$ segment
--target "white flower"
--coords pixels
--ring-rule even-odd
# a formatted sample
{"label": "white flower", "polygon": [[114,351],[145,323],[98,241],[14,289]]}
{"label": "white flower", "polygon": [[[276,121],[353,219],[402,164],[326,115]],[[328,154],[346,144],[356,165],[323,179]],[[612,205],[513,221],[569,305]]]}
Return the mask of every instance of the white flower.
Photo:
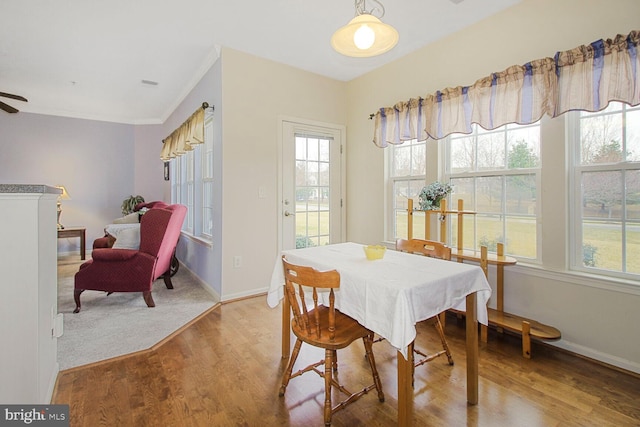
{"label": "white flower", "polygon": [[440,200],[447,197],[452,190],[451,184],[445,183],[441,183],[436,181],[423,188],[419,194],[419,200],[420,210],[434,210],[439,208]]}

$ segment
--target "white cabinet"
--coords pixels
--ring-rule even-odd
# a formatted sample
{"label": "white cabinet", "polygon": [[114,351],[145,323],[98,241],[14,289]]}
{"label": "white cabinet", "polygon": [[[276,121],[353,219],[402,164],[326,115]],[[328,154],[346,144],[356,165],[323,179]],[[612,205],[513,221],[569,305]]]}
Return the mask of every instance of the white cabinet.
{"label": "white cabinet", "polygon": [[58,371],[57,354],[57,338],[53,337],[54,320],[57,313],[57,236],[56,207],[57,197],[60,192],[57,188],[41,185],[0,184],[0,312],[0,339],[2,343],[0,355],[0,404],[48,404],[50,400]]}

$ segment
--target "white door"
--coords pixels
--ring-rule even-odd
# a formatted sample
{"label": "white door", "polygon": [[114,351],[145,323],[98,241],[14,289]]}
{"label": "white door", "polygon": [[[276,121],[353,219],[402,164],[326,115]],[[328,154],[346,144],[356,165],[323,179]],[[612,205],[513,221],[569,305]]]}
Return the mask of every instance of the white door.
{"label": "white door", "polygon": [[289,249],[323,245],[344,241],[344,194],[342,145],[344,136],[344,127],[282,119],[281,124],[281,180],[279,217],[280,241],[280,249]]}

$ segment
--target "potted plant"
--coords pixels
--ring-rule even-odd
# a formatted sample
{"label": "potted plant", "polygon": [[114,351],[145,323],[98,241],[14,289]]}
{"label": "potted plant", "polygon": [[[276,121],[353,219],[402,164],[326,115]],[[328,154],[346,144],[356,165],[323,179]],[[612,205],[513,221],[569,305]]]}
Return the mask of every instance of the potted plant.
{"label": "potted plant", "polygon": [[121,206],[122,214],[125,216],[130,214],[134,212],[134,209],[136,205],[145,201],[143,197],[139,195],[133,196],[132,194],[131,196],[124,200]]}
{"label": "potted plant", "polygon": [[447,183],[441,183],[436,181],[423,188],[419,194],[419,210],[435,210],[439,209],[441,200],[447,197],[452,190],[451,185]]}

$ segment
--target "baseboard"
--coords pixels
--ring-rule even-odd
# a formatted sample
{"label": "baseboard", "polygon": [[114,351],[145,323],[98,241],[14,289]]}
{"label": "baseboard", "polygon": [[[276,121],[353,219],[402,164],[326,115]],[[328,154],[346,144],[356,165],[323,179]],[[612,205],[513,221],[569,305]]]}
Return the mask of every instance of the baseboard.
{"label": "baseboard", "polygon": [[557,342],[543,342],[548,346],[557,348],[563,350],[576,356],[591,360],[595,362],[632,373],[640,376],[640,363],[624,359],[594,350],[565,340],[562,340]]}
{"label": "baseboard", "polygon": [[[220,302],[227,303],[233,301],[267,294],[269,287],[265,287],[263,288],[255,289],[248,291],[244,292],[240,292],[227,295],[226,294]],[[266,304],[266,297],[265,302]]]}

